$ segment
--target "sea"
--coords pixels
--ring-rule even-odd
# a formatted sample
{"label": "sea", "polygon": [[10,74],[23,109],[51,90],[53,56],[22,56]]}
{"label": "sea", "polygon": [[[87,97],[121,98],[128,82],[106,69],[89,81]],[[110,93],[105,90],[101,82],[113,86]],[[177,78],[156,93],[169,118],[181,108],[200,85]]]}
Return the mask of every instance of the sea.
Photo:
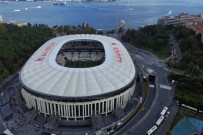
{"label": "sea", "polygon": [[54,6],[52,2],[30,2],[12,1],[8,1],[8,4],[0,4],[0,14],[5,22],[28,22],[32,24],[45,24],[51,27],[58,25],[66,25],[68,24],[77,26],[82,24],[83,22],[87,22],[91,26],[97,29],[103,29],[107,30],[116,28],[118,24],[119,20],[124,20],[127,27],[131,28],[135,28],[142,27],[148,25],[156,24],[159,18],[166,15],[173,16],[177,15],[180,13],[198,14],[203,13],[203,0],[118,0],[115,2],[67,2],[66,6]]}

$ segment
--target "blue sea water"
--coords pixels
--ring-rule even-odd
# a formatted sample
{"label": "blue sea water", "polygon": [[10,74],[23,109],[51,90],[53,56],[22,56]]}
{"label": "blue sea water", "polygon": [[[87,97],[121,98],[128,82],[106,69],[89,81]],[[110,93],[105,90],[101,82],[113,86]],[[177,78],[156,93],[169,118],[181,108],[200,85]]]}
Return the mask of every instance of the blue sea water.
{"label": "blue sea water", "polygon": [[[100,3],[86,2],[82,3],[76,2],[68,2],[66,6],[55,6],[50,2],[19,2],[9,1],[9,4],[0,4],[0,15],[2,15],[4,21],[29,22],[32,24],[41,23],[45,24],[49,26],[69,24],[76,25],[82,24],[84,21],[86,22],[95,28],[100,29],[111,29],[116,27],[118,20],[125,20],[127,27],[136,28],[141,26],[153,24],[157,23],[158,18],[165,15],[177,15],[180,13],[184,12],[192,14],[196,14],[203,13],[203,0],[118,0],[120,1],[109,3]],[[41,8],[37,8],[37,6],[41,6]]]}

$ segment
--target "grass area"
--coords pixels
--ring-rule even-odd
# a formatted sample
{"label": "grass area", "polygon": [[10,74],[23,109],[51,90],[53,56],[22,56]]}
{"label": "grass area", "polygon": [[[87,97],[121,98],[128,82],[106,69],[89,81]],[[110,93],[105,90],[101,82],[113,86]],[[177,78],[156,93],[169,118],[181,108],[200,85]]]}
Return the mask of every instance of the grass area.
{"label": "grass area", "polygon": [[175,93],[176,94],[176,98],[182,103],[198,108],[201,110],[203,109],[203,78],[202,76],[200,77],[182,75],[178,75],[173,73],[169,75],[168,78],[171,82],[171,80],[176,80],[177,82]]}
{"label": "grass area", "polygon": [[170,130],[171,131],[179,121],[180,120],[183,118],[184,118],[184,116],[178,112],[175,117],[172,123],[171,124],[169,131]]}
{"label": "grass area", "polygon": [[203,105],[203,99],[202,98],[191,93],[192,92],[186,89],[184,89],[176,88],[176,97],[181,101],[185,101],[183,102],[189,105],[194,106]]}
{"label": "grass area", "polygon": [[171,45],[167,44],[163,46],[161,46],[157,49],[158,48],[152,48],[142,47],[141,49],[147,50],[148,51],[154,54],[158,57],[163,59],[165,56],[169,56],[170,52],[170,46]]}
{"label": "grass area", "polygon": [[103,61],[101,60],[99,61],[67,61],[65,65],[65,67],[76,68],[81,68],[92,67],[102,64]]}
{"label": "grass area", "polygon": [[193,115],[197,115],[195,114],[192,115],[184,112],[184,116],[186,117],[193,118],[197,118],[197,117]]}

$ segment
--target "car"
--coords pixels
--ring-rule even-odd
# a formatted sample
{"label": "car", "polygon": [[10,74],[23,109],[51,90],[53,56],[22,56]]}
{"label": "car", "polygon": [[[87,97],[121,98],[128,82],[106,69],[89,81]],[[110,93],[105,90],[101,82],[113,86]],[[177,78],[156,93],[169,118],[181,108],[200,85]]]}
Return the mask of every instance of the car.
{"label": "car", "polygon": [[123,124],[122,122],[118,122],[117,126],[118,125],[119,126]]}
{"label": "car", "polygon": [[112,134],[114,131],[112,128],[108,133],[108,134]]}
{"label": "car", "polygon": [[144,112],[145,110],[145,108],[143,106],[141,109],[141,112]]}

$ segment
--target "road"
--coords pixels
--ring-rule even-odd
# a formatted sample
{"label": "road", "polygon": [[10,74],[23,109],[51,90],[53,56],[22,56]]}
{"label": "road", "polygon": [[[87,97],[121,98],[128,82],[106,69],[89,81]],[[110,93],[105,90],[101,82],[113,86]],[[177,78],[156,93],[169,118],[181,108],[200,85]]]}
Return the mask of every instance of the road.
{"label": "road", "polygon": [[[145,102],[143,106],[144,106],[145,110],[144,112],[139,112],[132,118],[130,122],[125,125],[122,129],[115,133],[115,135],[122,135],[120,134],[127,135],[144,135],[151,127],[155,125],[156,122],[160,116],[160,113],[165,106],[169,106],[170,104],[171,97],[170,96],[170,92],[172,91],[162,88],[160,88],[160,84],[164,85],[169,86],[169,83],[167,79],[167,76],[170,71],[165,63],[160,62],[159,58],[158,58],[154,55],[146,51],[141,50],[134,47],[126,43],[123,43],[127,49],[131,52],[131,57],[133,54],[133,60],[141,64],[151,68],[155,70],[156,72],[156,83],[155,88],[149,88],[149,91]],[[159,132],[163,135],[165,134],[168,129],[168,127],[166,126],[162,126]],[[138,68],[137,72],[141,72],[139,70]]]}
{"label": "road", "polygon": [[[138,112],[133,119],[128,122],[123,128],[116,133],[115,134],[115,135],[127,133],[125,132],[128,131],[129,127],[131,127],[138,123],[142,118],[142,117],[146,115],[146,114],[150,108],[155,98],[156,93],[155,89],[151,88],[150,88],[147,96],[146,101],[143,105],[145,109],[145,111],[143,112]],[[140,69],[136,70],[139,71],[140,71]],[[140,80],[142,80],[141,78]]]}
{"label": "road", "polygon": [[170,41],[173,46],[174,49],[173,56],[175,56],[177,60],[175,61],[176,63],[180,61],[182,58],[182,54],[180,50],[179,46],[174,36],[172,31],[170,31],[169,35]]}

